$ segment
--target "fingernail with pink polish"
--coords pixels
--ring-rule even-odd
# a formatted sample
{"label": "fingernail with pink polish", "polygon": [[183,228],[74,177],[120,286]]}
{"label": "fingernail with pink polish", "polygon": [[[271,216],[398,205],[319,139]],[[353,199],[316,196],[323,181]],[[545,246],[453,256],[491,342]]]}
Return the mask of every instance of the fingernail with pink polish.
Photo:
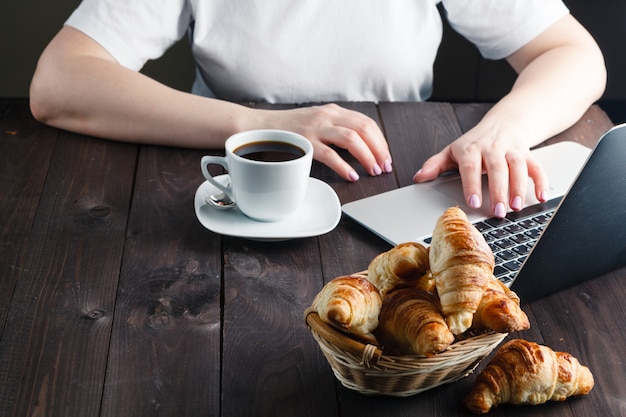
{"label": "fingernail with pink polish", "polygon": [[477,209],[481,207],[481,202],[479,196],[475,194],[472,194],[469,200],[469,206],[474,209]]}
{"label": "fingernail with pink polish", "polygon": [[386,160],[383,166],[384,172],[389,173],[393,171],[391,160]]}
{"label": "fingernail with pink polish", "polygon": [[522,200],[521,196],[515,196],[512,201],[511,204],[511,208],[514,210],[521,210],[522,208]]}
{"label": "fingernail with pink polish", "polygon": [[494,209],[494,214],[496,217],[503,218],[506,216],[506,209],[504,203],[500,202],[501,203],[497,203]]}
{"label": "fingernail with pink polish", "polygon": [[540,194],[540,199],[543,203],[544,202],[548,201],[549,197],[549,193],[548,190],[542,190]]}
{"label": "fingernail with pink polish", "polygon": [[350,180],[354,182],[359,180],[359,176],[355,171],[351,171],[349,174],[349,176]]}
{"label": "fingernail with pink polish", "polygon": [[382,170],[378,164],[375,164],[373,168],[373,174],[376,176],[380,175],[382,172]]}

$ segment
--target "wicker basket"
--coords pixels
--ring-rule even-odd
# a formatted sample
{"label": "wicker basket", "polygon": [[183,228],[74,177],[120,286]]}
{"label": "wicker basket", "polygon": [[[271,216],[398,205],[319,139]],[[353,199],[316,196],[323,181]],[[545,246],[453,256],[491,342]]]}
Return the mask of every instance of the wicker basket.
{"label": "wicker basket", "polygon": [[425,357],[416,355],[398,356],[384,355],[381,349],[371,344],[365,345],[322,321],[315,309],[310,308],[305,311],[305,320],[337,378],[346,388],[370,395],[385,395],[403,397],[413,395],[440,385],[458,380],[472,373],[479,363],[499,345],[508,334],[502,333],[488,332],[453,343],[447,350],[432,357]]}

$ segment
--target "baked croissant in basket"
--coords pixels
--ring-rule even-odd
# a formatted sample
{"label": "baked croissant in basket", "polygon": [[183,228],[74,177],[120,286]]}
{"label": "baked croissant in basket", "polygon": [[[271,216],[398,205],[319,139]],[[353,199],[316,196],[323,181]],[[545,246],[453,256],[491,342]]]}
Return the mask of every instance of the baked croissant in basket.
{"label": "baked croissant in basket", "polygon": [[415,285],[421,277],[429,271],[429,264],[428,249],[419,243],[413,242],[407,242],[398,245],[386,252],[381,253],[374,258],[370,263],[368,267],[368,278],[378,289],[382,296],[394,289],[409,286]]}
{"label": "baked croissant in basket", "polygon": [[501,333],[507,333],[517,331],[526,330],[530,328],[530,323],[527,316],[521,308],[519,297],[499,280],[492,276],[488,280],[480,303],[473,317],[472,328],[479,330],[492,330]]}
{"label": "baked croissant in basket", "polygon": [[557,401],[562,401],[571,396],[587,394],[593,387],[594,379],[589,369],[581,365],[577,359],[565,352],[555,352],[551,348],[521,339],[515,339],[503,344],[494,357],[482,372],[478,375],[473,388],[463,402],[469,410],[477,414],[487,413],[491,408],[503,403],[536,405],[544,403],[550,400]]}
{"label": "baked croissant in basket", "polygon": [[471,327],[473,316],[481,301],[488,280],[493,275],[494,263],[493,253],[482,235],[468,220],[464,212],[457,207],[451,207],[440,216],[434,228],[429,254],[430,269],[434,277],[443,313],[452,333],[459,335]]}
{"label": "baked croissant in basket", "polygon": [[368,343],[378,344],[377,340],[371,332],[378,327],[378,318],[382,303],[381,297],[376,287],[365,278],[357,275],[348,275],[335,278],[326,284],[314,299],[312,307],[317,310],[319,316],[323,321]]}
{"label": "baked croissant in basket", "polygon": [[379,326],[376,333],[386,352],[402,355],[409,354],[416,354],[429,357],[446,349],[454,340],[454,336],[450,331],[441,313],[438,300],[436,296],[423,290],[411,288],[403,288],[394,291],[385,296],[379,318]]}

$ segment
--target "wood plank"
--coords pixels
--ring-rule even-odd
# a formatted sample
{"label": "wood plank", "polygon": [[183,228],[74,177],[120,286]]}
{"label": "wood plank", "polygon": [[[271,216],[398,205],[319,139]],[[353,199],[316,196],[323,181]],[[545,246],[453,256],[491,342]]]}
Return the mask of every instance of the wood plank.
{"label": "wood plank", "polygon": [[7,344],[8,337],[4,331],[16,285],[22,272],[29,267],[27,263],[28,246],[38,205],[42,194],[47,173],[57,136],[57,131],[40,124],[18,112],[14,111],[14,107],[23,107],[22,101],[0,102],[0,105],[0,176],[0,336],[4,336],[0,340],[0,415],[11,415],[10,411],[15,405],[15,393],[20,377],[12,372],[9,362],[16,356],[21,354],[21,340],[12,345]]}
{"label": "wood plank", "polygon": [[380,110],[383,122],[392,151],[399,186],[405,186],[413,183],[413,176],[422,165],[426,159],[438,152],[462,134],[451,104],[443,103],[425,103],[380,103]]}
{"label": "wood plank", "polygon": [[225,238],[224,243],[225,252],[224,283],[223,366],[225,371],[222,376],[222,415],[236,417],[246,415],[269,416],[300,416],[337,415],[334,384],[329,382],[329,370],[321,365],[318,348],[304,324],[303,313],[322,283],[321,262],[317,239],[300,239],[282,242],[254,242],[243,239]]}
{"label": "wood plank", "polygon": [[99,415],[112,319],[136,155],[135,146],[90,139],[68,133],[61,133],[53,154],[40,205],[37,211],[19,279],[0,346],[1,367],[7,379],[2,381],[2,398],[0,414],[9,416],[40,415],[71,415],[87,417]]}
{"label": "wood plank", "polygon": [[195,217],[193,201],[196,189],[204,180],[200,171],[200,159],[204,152],[162,147],[144,146],[141,149],[120,279],[102,409],[102,416],[136,416],[155,415],[178,416],[218,416],[220,407],[221,264],[222,260],[219,236],[203,228]]}
{"label": "wood plank", "polygon": [[[13,111],[14,106],[8,106],[2,111],[4,103],[0,102],[0,114],[5,114],[0,120],[0,322],[0,337],[4,326],[15,287],[24,266],[26,252],[38,204],[40,199],[57,136],[57,131],[41,124],[19,112]],[[24,106],[22,101],[10,101],[18,107]],[[0,381],[4,380],[0,375]]]}

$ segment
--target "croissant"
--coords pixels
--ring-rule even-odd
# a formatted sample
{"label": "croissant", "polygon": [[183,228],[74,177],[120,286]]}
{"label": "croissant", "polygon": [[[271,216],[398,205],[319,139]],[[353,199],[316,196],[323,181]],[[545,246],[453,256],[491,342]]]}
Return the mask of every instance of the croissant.
{"label": "croissant", "polygon": [[479,374],[471,391],[463,400],[466,407],[475,414],[486,414],[491,408],[503,403],[520,404],[541,404],[550,400],[555,401],[562,401],[571,396],[587,394],[593,387],[594,383],[593,376],[588,368],[580,364],[578,360],[568,353],[564,352],[555,352],[551,348],[521,339],[513,339],[503,345],[483,371]]}
{"label": "croissant", "polygon": [[506,333],[515,331],[526,330],[530,328],[530,323],[527,316],[521,308],[519,299],[515,293],[508,288],[500,281],[492,276],[487,282],[481,301],[473,317],[472,328],[482,330],[491,330],[502,333]]}
{"label": "croissant", "polygon": [[412,288],[416,288],[428,292],[437,296],[437,291],[435,281],[430,271],[429,271],[420,277]]}
{"label": "croissant", "polygon": [[438,300],[435,295],[419,289],[411,288],[402,288],[389,293],[383,300],[383,304],[379,318],[379,326],[376,333],[384,348],[396,354],[416,354],[429,357],[446,349],[454,340],[454,336],[449,330],[440,310]]}
{"label": "croissant", "polygon": [[464,212],[456,206],[446,210],[438,219],[434,229],[429,254],[430,269],[434,277],[442,308],[443,313],[452,332],[456,335],[461,334],[471,326],[473,317],[479,305],[488,279],[492,276],[494,267],[494,259],[493,254],[482,235],[468,220]]}
{"label": "croissant", "polygon": [[396,288],[412,285],[429,270],[429,266],[428,249],[419,243],[413,242],[406,242],[398,245],[389,250],[378,255],[371,261],[368,267],[368,278],[379,290],[382,296]]}
{"label": "croissant", "polygon": [[355,275],[348,275],[335,278],[325,285],[315,298],[312,305],[317,311],[320,318],[325,322],[368,343],[378,344],[377,339],[371,332],[378,327],[378,318],[382,304],[381,296],[375,286],[363,277]]}

